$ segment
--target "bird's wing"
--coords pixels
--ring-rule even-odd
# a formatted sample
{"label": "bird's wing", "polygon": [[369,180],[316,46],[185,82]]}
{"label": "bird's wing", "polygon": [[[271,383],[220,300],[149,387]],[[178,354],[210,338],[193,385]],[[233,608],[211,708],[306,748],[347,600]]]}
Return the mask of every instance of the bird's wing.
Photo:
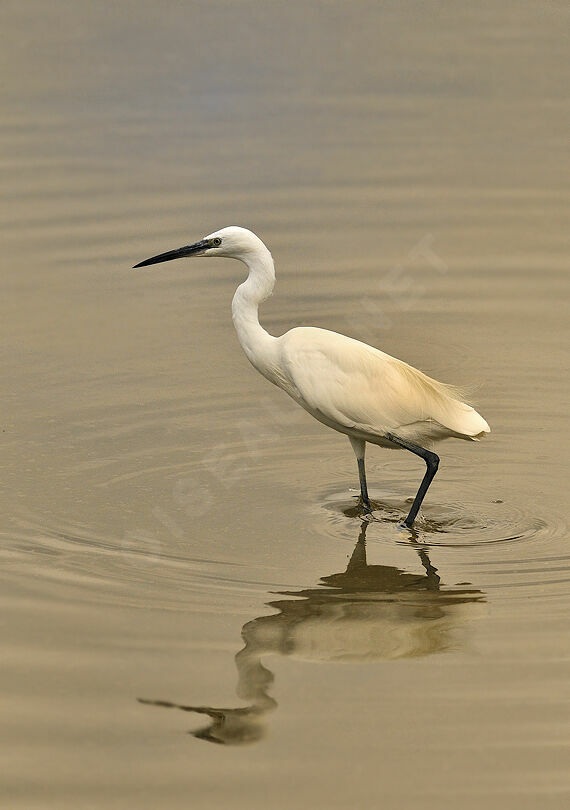
{"label": "bird's wing", "polygon": [[394,432],[400,427],[428,421],[436,422],[456,433],[472,437],[489,430],[487,423],[474,409],[460,400],[456,390],[432,379],[410,366],[370,346],[336,333],[314,328],[303,327],[289,331],[282,339],[282,366],[297,394],[297,398],[308,408],[345,427],[377,435]]}

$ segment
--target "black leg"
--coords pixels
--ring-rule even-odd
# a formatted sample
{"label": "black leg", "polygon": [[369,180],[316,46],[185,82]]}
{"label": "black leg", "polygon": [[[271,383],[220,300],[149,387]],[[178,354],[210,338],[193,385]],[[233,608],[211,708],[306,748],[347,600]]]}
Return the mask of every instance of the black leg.
{"label": "black leg", "polygon": [[371,512],[371,506],[368,493],[367,486],[365,470],[365,465],[364,458],[357,458],[358,467],[360,484],[361,492],[361,499],[364,506]]}
{"label": "black leg", "polygon": [[418,490],[408,516],[403,522],[406,527],[411,528],[423,501],[429,487],[437,471],[439,464],[439,458],[436,454],[421,447],[387,432],[386,438],[398,445],[423,458],[426,464],[426,472]]}
{"label": "black leg", "polygon": [[366,445],[364,440],[348,436],[354,451],[357,460],[361,493],[361,501],[367,512],[371,513],[372,510],[367,488],[364,457],[365,457],[365,449]]}

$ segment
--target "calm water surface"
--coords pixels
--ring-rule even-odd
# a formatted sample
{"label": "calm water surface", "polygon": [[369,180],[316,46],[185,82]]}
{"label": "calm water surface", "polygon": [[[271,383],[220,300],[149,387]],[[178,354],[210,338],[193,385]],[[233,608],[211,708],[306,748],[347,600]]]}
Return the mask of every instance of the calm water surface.
{"label": "calm water surface", "polygon": [[[3,806],[11,808],[442,808],[562,808],[568,801],[568,644],[570,573],[567,514],[568,292],[567,237],[568,14],[562,4],[504,3],[290,3],[227,2],[98,4],[94,3],[3,3],[2,169],[3,173],[1,340],[3,367],[1,535],[2,583]],[[243,269],[235,262],[197,260],[133,272],[130,265],[228,224],[246,224],[264,237],[276,259],[278,286],[261,315],[270,332],[311,323],[364,339],[446,381],[468,385],[494,433],[481,444],[447,443],[415,537],[397,527],[423,472],[416,458],[371,448],[367,467],[377,519],[363,525],[354,508],[358,475],[349,443],[315,422],[250,368],[234,336],[228,306]]]}

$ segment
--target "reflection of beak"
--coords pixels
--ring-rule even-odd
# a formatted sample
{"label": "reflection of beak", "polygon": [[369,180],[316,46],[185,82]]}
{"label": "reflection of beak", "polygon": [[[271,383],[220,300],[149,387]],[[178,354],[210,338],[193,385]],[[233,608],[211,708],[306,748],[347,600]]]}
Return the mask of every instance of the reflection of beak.
{"label": "reflection of beak", "polygon": [[186,246],[160,254],[147,259],[135,265],[134,268],[138,268],[158,263],[160,263],[176,259],[196,255],[206,250],[210,247],[208,240],[204,239],[191,245]]}

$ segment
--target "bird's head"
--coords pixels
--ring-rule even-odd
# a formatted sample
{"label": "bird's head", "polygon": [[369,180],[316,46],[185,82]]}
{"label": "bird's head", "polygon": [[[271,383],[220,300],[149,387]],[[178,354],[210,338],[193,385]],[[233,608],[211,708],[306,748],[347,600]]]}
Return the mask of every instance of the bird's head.
{"label": "bird's head", "polygon": [[234,226],[229,226],[214,232],[194,243],[154,256],[143,261],[133,267],[137,268],[181,258],[193,256],[213,256],[234,258],[244,261],[251,255],[261,250],[268,251],[262,241],[251,231],[242,227]]}

